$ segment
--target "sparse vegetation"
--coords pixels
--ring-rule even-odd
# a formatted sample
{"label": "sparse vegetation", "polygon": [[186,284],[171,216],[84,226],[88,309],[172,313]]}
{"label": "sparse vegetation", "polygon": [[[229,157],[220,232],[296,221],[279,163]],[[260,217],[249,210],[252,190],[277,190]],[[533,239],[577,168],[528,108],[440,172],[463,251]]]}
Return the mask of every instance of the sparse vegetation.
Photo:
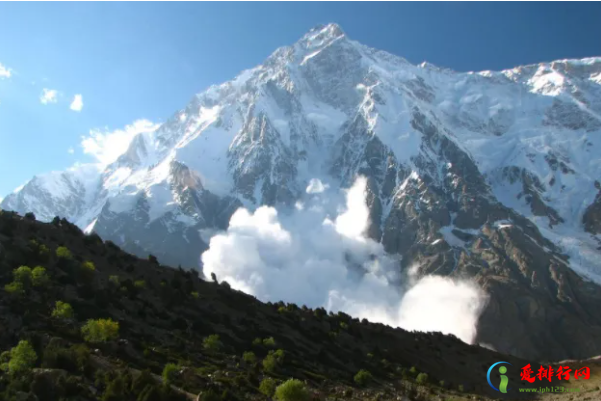
{"label": "sparse vegetation", "polygon": [[165,365],[165,366],[162,373],[162,376],[164,383],[168,384],[172,384],[174,381],[176,377],[179,370],[178,366],[177,365],[172,363],[169,363]]}
{"label": "sparse vegetation", "polygon": [[248,364],[255,364],[257,360],[255,353],[251,351],[249,351],[243,353],[243,361]]}
{"label": "sparse vegetation", "polygon": [[61,319],[66,320],[71,319],[74,317],[74,313],[72,308],[71,305],[65,302],[61,301],[56,301],[55,306],[55,307],[52,312],[51,316],[56,319]]}
{"label": "sparse vegetation", "polygon": [[93,272],[96,271],[96,268],[93,262],[89,261],[87,261],[82,263],[82,268],[87,271],[89,272]]}
{"label": "sparse vegetation", "polygon": [[259,388],[260,392],[266,396],[270,398],[273,397],[276,387],[276,382],[273,378],[269,377],[265,377],[261,382]]}
{"label": "sparse vegetation", "polygon": [[33,348],[27,340],[21,340],[16,347],[12,348],[9,352],[4,352],[0,358],[1,369],[13,375],[20,375],[34,367],[35,363],[37,360],[37,356]]}
{"label": "sparse vegetation", "polygon": [[310,395],[306,388],[304,383],[297,379],[290,379],[278,386],[275,391],[275,399],[279,401],[307,401],[310,399]]}
{"label": "sparse vegetation", "polygon": [[419,384],[426,384],[428,381],[428,375],[425,373],[419,373],[416,378],[416,382]]}
{"label": "sparse vegetation", "polygon": [[67,248],[63,246],[61,246],[56,249],[56,256],[61,259],[70,260],[73,258],[71,251]]}
{"label": "sparse vegetation", "polygon": [[50,281],[45,268],[41,266],[37,266],[32,270],[31,275],[31,280],[34,287],[44,287],[48,285]]}
{"label": "sparse vegetation", "polygon": [[276,347],[276,343],[274,338],[272,337],[267,338],[263,339],[263,345],[266,347],[274,348]]}
{"label": "sparse vegetation", "polygon": [[364,386],[370,383],[373,379],[373,378],[372,374],[368,371],[364,369],[361,369],[354,377],[354,382],[361,386]]}
{"label": "sparse vegetation", "polygon": [[94,343],[100,343],[114,340],[118,338],[119,330],[119,324],[111,319],[107,319],[88,320],[81,330],[84,338],[87,342]]}
{"label": "sparse vegetation", "polygon": [[269,351],[268,355],[264,358],[263,363],[263,367],[266,372],[274,373],[277,369],[279,367],[284,363],[285,354],[284,350],[280,349],[276,351]]}
{"label": "sparse vegetation", "polygon": [[208,350],[211,351],[216,352],[220,350],[222,346],[219,335],[215,334],[213,334],[206,337],[203,341],[203,347]]}

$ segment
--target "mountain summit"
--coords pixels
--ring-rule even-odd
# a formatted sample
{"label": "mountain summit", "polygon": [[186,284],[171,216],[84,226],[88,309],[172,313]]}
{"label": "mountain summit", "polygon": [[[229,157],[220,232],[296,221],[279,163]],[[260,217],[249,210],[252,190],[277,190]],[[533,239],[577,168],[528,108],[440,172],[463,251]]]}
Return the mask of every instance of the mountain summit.
{"label": "mountain summit", "polygon": [[399,57],[351,41],[336,24],[315,27],[293,46],[279,48],[260,65],[245,71],[231,81],[207,88],[156,130],[139,133],[119,159],[99,171],[95,166],[78,166],[68,170],[37,176],[2,201],[1,208],[33,213],[43,221],[62,216],[138,255],[154,254],[164,263],[196,268],[213,232],[227,228],[232,213],[241,206],[252,209],[265,204],[289,209],[303,197],[311,179],[317,178],[335,188],[348,188],[357,175],[367,176],[367,200],[370,211],[369,237],[381,242],[389,253],[402,255],[401,269],[419,265],[418,273],[471,278],[492,296],[479,322],[478,340],[505,352],[525,357],[554,359],[586,357],[601,353],[601,344],[592,340],[601,336],[599,247],[601,243],[601,162],[601,58],[555,61],[497,72],[459,73],[424,63],[416,66]]}

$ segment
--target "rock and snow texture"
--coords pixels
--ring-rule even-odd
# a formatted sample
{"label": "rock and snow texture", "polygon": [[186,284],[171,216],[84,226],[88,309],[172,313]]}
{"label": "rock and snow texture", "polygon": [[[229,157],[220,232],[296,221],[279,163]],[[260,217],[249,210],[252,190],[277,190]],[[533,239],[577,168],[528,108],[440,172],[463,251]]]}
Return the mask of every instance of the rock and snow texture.
{"label": "rock and snow texture", "polygon": [[351,41],[336,24],[316,27],[292,46],[277,49],[262,65],[245,71],[232,81],[206,89],[157,129],[136,135],[123,155],[106,167],[78,166],[64,172],[39,175],[2,201],[2,208],[35,213],[38,218],[48,221],[58,214],[138,254],[153,253],[166,263],[197,267],[202,252],[207,249],[210,233],[226,229],[233,212],[241,206],[253,210],[262,205],[276,206],[282,214],[299,206],[298,200],[325,188],[348,188],[359,174],[367,177],[367,202],[370,212],[369,237],[382,243],[387,252],[402,256],[401,267],[418,266],[417,273],[474,278],[492,297],[480,320],[479,337],[499,350],[532,357],[544,355],[552,358],[585,357],[601,351],[589,338],[601,334],[600,293],[597,283],[601,282],[601,194],[601,58],[555,61],[497,72],[459,73],[425,63],[415,66],[401,58]]}

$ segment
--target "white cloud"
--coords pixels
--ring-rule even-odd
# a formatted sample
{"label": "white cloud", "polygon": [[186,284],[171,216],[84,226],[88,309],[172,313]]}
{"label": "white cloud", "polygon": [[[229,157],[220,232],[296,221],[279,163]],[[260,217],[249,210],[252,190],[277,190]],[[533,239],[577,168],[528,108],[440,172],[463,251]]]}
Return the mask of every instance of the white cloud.
{"label": "white cloud", "polygon": [[283,301],[345,312],[353,316],[412,330],[439,331],[452,334],[469,343],[475,340],[477,320],[487,299],[473,283],[437,276],[417,277],[417,269],[408,269],[407,274],[400,274],[398,257],[385,253],[383,245],[363,236],[370,220],[365,200],[366,179],[360,177],[346,194],[345,207],[342,213],[336,212],[344,199],[336,199],[336,194],[309,195],[303,205],[290,213],[280,215],[274,207],[260,206],[253,214],[242,207],[233,214],[227,231],[213,236],[209,243],[209,249],[202,254],[203,272],[207,278],[214,272],[218,279],[227,281],[232,287],[251,294],[264,301]]}
{"label": "white cloud", "polygon": [[75,148],[71,147],[66,151],[70,154],[74,154],[74,149]]}
{"label": "white cloud", "polygon": [[70,106],[70,109],[77,112],[81,111],[83,107],[83,102],[82,95],[80,94],[76,94],[74,97],[72,102]]}
{"label": "white cloud", "polygon": [[127,150],[132,139],[137,135],[143,132],[155,131],[160,125],[147,120],[140,119],[122,129],[118,129],[113,131],[96,129],[91,130],[88,136],[83,136],[81,144],[84,153],[93,156],[100,164],[107,165],[113,162]]}
{"label": "white cloud", "polygon": [[11,70],[0,63],[0,79],[6,78],[10,78],[12,74]]}
{"label": "white cloud", "polygon": [[327,184],[324,185],[321,180],[314,178],[310,180],[309,184],[306,189],[306,193],[312,194],[321,193],[325,191],[325,190],[329,188],[329,185]]}
{"label": "white cloud", "polygon": [[45,104],[52,103],[56,103],[58,99],[58,91],[56,90],[44,88],[40,97],[41,104]]}

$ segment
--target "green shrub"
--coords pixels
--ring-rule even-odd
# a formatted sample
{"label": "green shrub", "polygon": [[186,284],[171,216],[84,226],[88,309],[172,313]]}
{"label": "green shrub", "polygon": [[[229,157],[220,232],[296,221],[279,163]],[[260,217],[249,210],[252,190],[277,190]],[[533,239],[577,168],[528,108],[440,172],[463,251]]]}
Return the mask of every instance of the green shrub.
{"label": "green shrub", "polygon": [[146,282],[143,280],[136,280],[134,283],[134,287],[138,289],[144,289],[146,286]]}
{"label": "green shrub", "polygon": [[45,244],[41,244],[39,247],[39,256],[44,260],[48,260],[48,258],[50,254],[50,250],[49,249]]}
{"label": "green shrub", "polygon": [[245,363],[250,364],[255,364],[256,362],[256,356],[253,351],[243,352],[243,356],[242,358]]}
{"label": "green shrub", "polygon": [[21,340],[16,347],[12,348],[8,353],[3,353],[2,359],[8,359],[8,361],[2,364],[2,369],[7,371],[11,374],[15,374],[19,375],[27,371],[32,368],[37,360],[37,354],[27,340]]}
{"label": "green shrub", "polygon": [[44,287],[48,285],[50,281],[45,268],[41,266],[37,266],[32,270],[31,275],[31,279],[33,286],[38,287]]}
{"label": "green shrub", "polygon": [[109,278],[109,282],[114,285],[117,286],[121,285],[120,284],[120,280],[118,275],[110,275]]}
{"label": "green shrub", "polygon": [[275,391],[275,399],[279,401],[307,401],[310,399],[310,395],[303,382],[297,379],[290,379],[278,386]]}
{"label": "green shrub", "polygon": [[30,267],[26,266],[21,266],[19,267],[13,271],[13,274],[14,282],[18,282],[22,284],[26,287],[30,285],[32,281],[32,271]]}
{"label": "green shrub", "polygon": [[56,249],[56,256],[61,259],[70,260],[73,258],[71,251],[67,248],[63,246],[61,246]]}
{"label": "green shrub", "polygon": [[74,315],[73,309],[72,309],[71,305],[65,302],[61,301],[56,301],[54,310],[53,310],[51,315],[53,318],[60,319],[66,319],[64,320],[72,319]]}
{"label": "green shrub", "polygon": [[81,330],[85,340],[92,343],[104,342],[114,340],[118,338],[119,328],[119,323],[109,319],[88,320]]}
{"label": "green shrub", "polygon": [[4,287],[6,292],[7,292],[14,295],[22,295],[26,292],[25,291],[23,284],[20,282],[15,281],[13,282],[8,284]]}
{"label": "green shrub", "polygon": [[265,371],[272,373],[276,371],[278,367],[282,365],[284,361],[285,353],[283,350],[280,349],[276,351],[270,351],[268,355],[264,359],[262,363]]}
{"label": "green shrub", "polygon": [[442,388],[445,388],[445,384],[446,384],[444,380],[442,380],[439,382],[439,386]]}
{"label": "green shrub", "polygon": [[364,369],[361,369],[354,377],[354,382],[361,386],[364,386],[371,382],[373,378],[372,374],[368,371]]}
{"label": "green shrub", "polygon": [[208,350],[211,351],[216,352],[220,350],[222,346],[219,335],[215,334],[214,334],[207,337],[203,340],[203,347]]}
{"label": "green shrub", "polygon": [[84,261],[81,266],[84,271],[91,273],[95,272],[96,270],[95,264],[93,262],[89,261]]}
{"label": "green shrub", "polygon": [[177,365],[172,363],[169,363],[165,365],[165,366],[162,373],[163,382],[169,385],[174,383],[174,381],[177,376],[179,369]]}
{"label": "green shrub", "polygon": [[261,382],[259,388],[260,392],[266,396],[270,398],[273,397],[276,387],[276,382],[273,378],[269,377],[265,377]]}
{"label": "green shrub", "polygon": [[409,371],[410,374],[414,377],[416,376],[418,372],[417,369],[413,366],[412,366]]}
{"label": "green shrub", "polygon": [[192,293],[191,291],[191,295],[194,299],[198,299],[199,297],[199,293],[195,291],[193,291]]}
{"label": "green shrub", "polygon": [[263,343],[261,339],[262,338],[255,338],[252,343],[252,344],[254,347],[261,346]]}
{"label": "green shrub", "polygon": [[416,382],[419,384],[426,384],[428,381],[428,375],[425,373],[420,373],[417,375]]}
{"label": "green shrub", "polygon": [[263,345],[267,347],[272,347],[272,348],[276,346],[276,343],[274,338],[272,337],[268,337],[270,338],[265,338],[263,341]]}
{"label": "green shrub", "polygon": [[460,392],[464,392],[464,387],[461,383],[459,386],[458,384],[458,391]]}

